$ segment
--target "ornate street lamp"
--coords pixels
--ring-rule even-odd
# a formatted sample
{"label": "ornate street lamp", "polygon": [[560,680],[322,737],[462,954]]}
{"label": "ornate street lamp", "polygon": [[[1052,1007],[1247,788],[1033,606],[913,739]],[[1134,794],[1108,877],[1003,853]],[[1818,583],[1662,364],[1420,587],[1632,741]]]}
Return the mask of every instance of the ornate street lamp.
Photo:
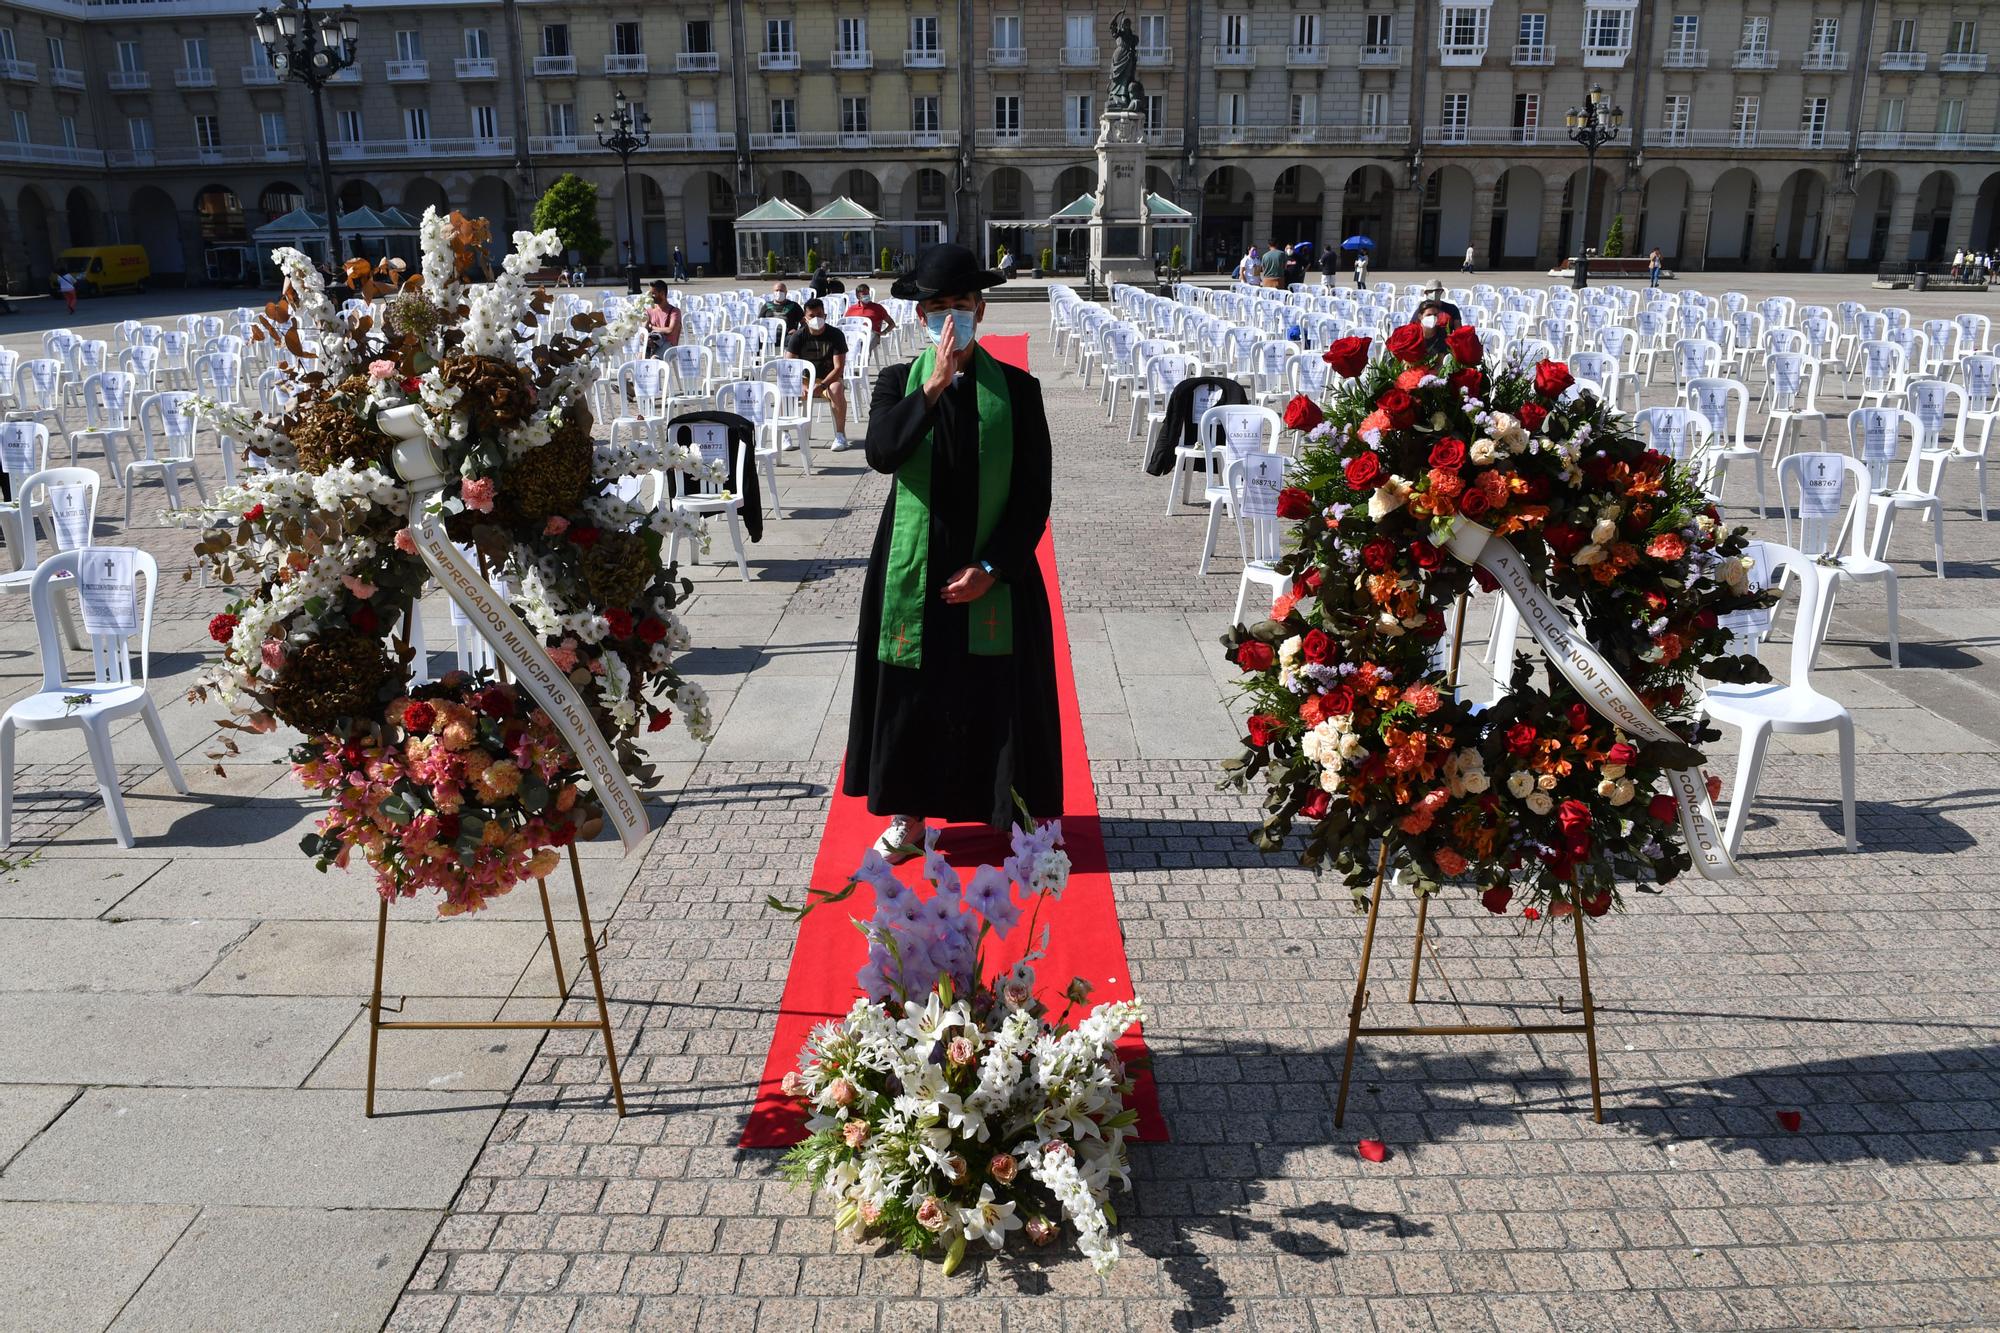
{"label": "ornate street lamp", "polygon": [[617,154],[620,159],[627,214],[627,251],[624,269],[630,294],[639,294],[640,286],[637,260],[637,237],[629,166],[631,157],[650,144],[650,113],[640,112],[635,117],[622,89],[614,93],[614,111],[607,134],[605,117],[599,113],[593,117],[599,144]]}
{"label": "ornate street lamp", "polygon": [[1587,164],[1579,226],[1580,241],[1572,281],[1575,289],[1588,286],[1589,217],[1594,183],[1596,152],[1615,139],[1622,126],[1624,114],[1621,108],[1606,101],[1601,86],[1592,85],[1584,105],[1568,109],[1565,119],[1568,136],[1586,150]]}
{"label": "ornate street lamp", "polygon": [[265,48],[273,68],[280,76],[303,82],[310,91],[316,128],[321,191],[327,211],[329,260],[337,275],[344,264],[337,200],[333,192],[329,144],[324,115],[322,92],[325,85],[356,62],[360,22],[351,5],[314,17],[310,0],[284,0],[277,10],[261,7],[253,18],[256,38]]}

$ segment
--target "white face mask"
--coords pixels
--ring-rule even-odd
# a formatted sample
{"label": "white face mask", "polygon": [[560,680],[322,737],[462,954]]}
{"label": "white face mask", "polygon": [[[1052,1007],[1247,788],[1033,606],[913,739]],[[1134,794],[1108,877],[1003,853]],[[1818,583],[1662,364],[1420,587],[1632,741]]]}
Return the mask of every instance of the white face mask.
{"label": "white face mask", "polygon": [[1435,315],[1425,315],[1421,321],[1421,326],[1427,331],[1432,330],[1436,327],[1437,319]]}
{"label": "white face mask", "polygon": [[806,320],[807,327],[814,332],[820,332],[825,326],[825,321],[822,317],[814,316]]}
{"label": "white face mask", "polygon": [[782,289],[774,291],[773,300],[777,302],[783,302],[788,299],[787,292]]}
{"label": "white face mask", "polygon": [[975,316],[973,311],[953,309],[930,312],[926,317],[927,328],[933,342],[941,341],[947,318],[955,325],[955,343],[958,348],[963,349],[973,341],[975,334]]}

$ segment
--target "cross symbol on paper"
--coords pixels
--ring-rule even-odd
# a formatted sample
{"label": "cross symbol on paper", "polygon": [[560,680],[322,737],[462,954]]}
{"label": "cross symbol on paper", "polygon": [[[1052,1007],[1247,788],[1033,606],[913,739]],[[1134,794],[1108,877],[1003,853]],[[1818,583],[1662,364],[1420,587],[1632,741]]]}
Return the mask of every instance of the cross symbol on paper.
{"label": "cross symbol on paper", "polygon": [[991,640],[997,640],[998,621],[997,608],[989,606],[983,623],[987,631],[987,637]]}
{"label": "cross symbol on paper", "polygon": [[899,625],[897,634],[892,640],[898,647],[896,655],[900,657],[907,655],[905,650],[910,646],[912,641],[907,637],[907,624]]}

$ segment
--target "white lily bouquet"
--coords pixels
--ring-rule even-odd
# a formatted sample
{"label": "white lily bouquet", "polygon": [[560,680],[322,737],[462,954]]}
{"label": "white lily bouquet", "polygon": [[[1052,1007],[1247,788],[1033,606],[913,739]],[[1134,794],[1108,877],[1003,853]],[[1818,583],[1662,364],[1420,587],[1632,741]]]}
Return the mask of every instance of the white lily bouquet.
{"label": "white lily bouquet", "polygon": [[[857,977],[864,993],[844,1018],[815,1028],[782,1090],[806,1103],[808,1138],[789,1151],[783,1169],[794,1183],[808,1184],[837,1201],[836,1227],[858,1239],[879,1233],[915,1253],[942,1254],[945,1273],[954,1272],[975,1240],[999,1252],[1017,1230],[1035,1245],[1051,1245],[1069,1229],[1098,1272],[1119,1258],[1111,1190],[1131,1185],[1125,1145],[1138,1114],[1123,1105],[1135,1082],[1115,1052],[1117,1040],[1144,1016],[1137,1001],[1102,1004],[1068,1027],[1091,988],[1079,977],[1064,991],[1065,1007],[1052,1017],[1036,995],[1035,963],[1046,956],[1049,926],[1034,930],[1045,901],[1059,899],[1070,873],[1058,821],[1012,833],[1012,854],[1001,867],[980,866],[968,885],[935,849],[936,830],[927,833],[922,873],[933,889],[928,899],[904,885],[872,850],[844,890],[812,894],[801,914],[844,899],[864,882],[876,893],[876,915],[858,926],[869,941],[869,958]],[[1024,913],[1030,913],[1024,955],[1009,968],[987,971],[984,947],[1011,934]]]}

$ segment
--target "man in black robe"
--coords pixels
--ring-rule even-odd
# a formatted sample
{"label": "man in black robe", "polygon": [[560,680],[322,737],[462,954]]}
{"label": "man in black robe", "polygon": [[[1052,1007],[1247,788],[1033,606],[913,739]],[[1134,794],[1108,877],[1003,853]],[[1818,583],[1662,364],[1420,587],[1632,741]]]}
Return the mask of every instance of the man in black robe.
{"label": "man in black robe", "polygon": [[870,812],[891,818],[876,850],[898,860],[922,841],[925,819],[1008,826],[1017,794],[1037,819],[1061,814],[1061,740],[1049,600],[1036,553],[1051,507],[1051,443],[1038,380],[993,358],[975,342],[984,289],[1004,281],[961,246],[931,246],[892,290],[899,299],[916,300],[933,345],[919,360],[885,368],[875,378],[865,452],[872,469],[895,476],[878,529],[862,594],[844,792],[866,797]]}

